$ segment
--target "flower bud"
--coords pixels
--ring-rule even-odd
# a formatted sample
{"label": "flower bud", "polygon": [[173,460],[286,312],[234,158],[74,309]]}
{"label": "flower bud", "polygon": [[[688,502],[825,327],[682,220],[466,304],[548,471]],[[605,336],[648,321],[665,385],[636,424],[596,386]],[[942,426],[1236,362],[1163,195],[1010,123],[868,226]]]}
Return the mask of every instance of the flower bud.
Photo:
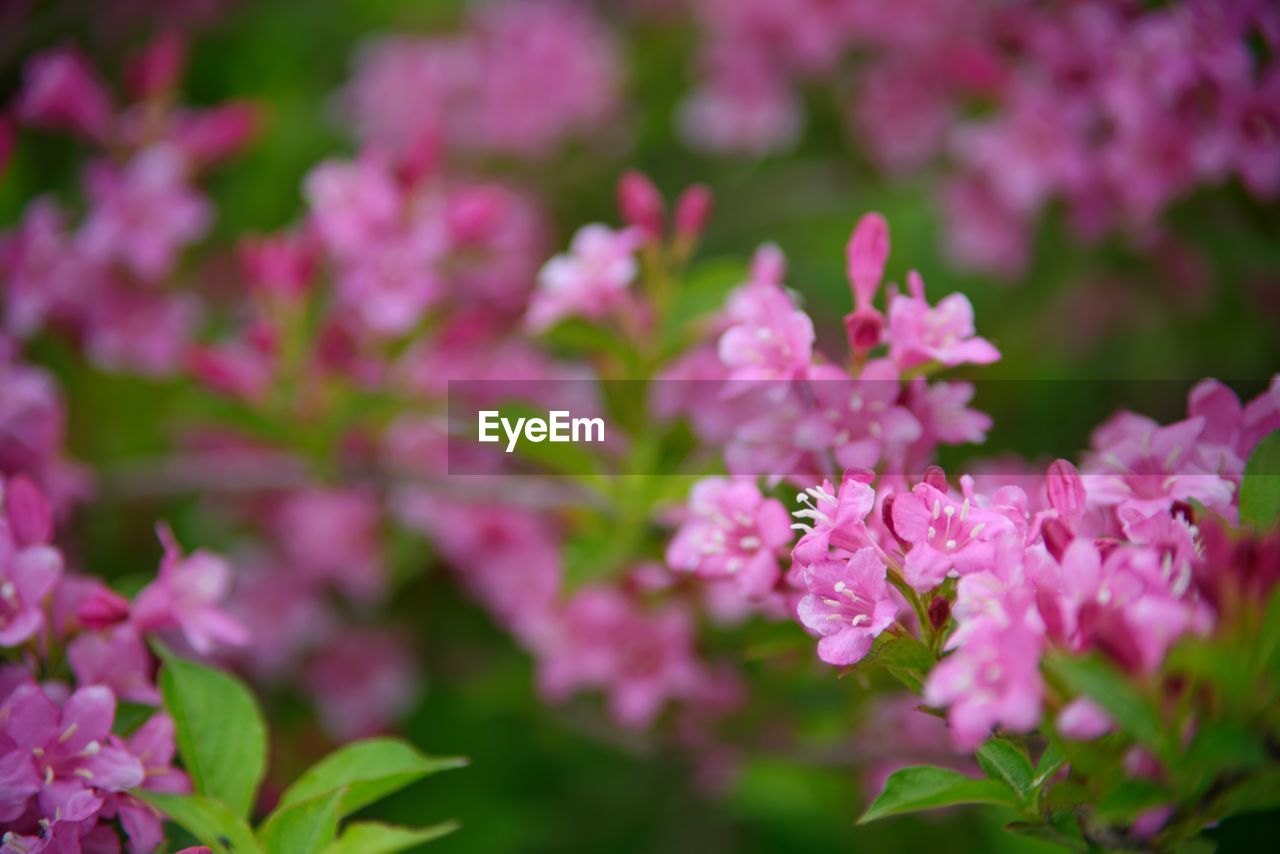
{"label": "flower bud", "polygon": [[884,326],[884,319],[880,312],[873,308],[861,308],[845,316],[844,321],[851,351],[860,357],[881,343]]}
{"label": "flower bud", "polygon": [[889,532],[897,542],[904,552],[910,549],[910,544],[897,534],[893,518],[892,508],[896,497],[893,493],[884,498],[881,507],[882,520],[884,524]]}
{"label": "flower bud", "polygon": [[786,275],[786,260],[781,250],[775,243],[764,243],[758,247],[752,257],[749,272],[749,281],[767,284],[782,284]]}
{"label": "flower bud", "polygon": [[665,228],[665,205],[659,191],[648,177],[637,171],[629,171],[620,178],[618,185],[618,202],[623,221],[627,224],[640,229],[647,241],[659,240]]}
{"label": "flower bud", "polygon": [[930,604],[927,612],[930,623],[935,630],[941,629],[946,623],[950,616],[950,602],[944,597],[937,595]]}
{"label": "flower bud", "polygon": [[712,194],[709,188],[701,184],[696,184],[687,188],[678,199],[675,210],[674,221],[675,233],[678,238],[687,241],[694,241],[701,235],[710,216],[712,208]]}
{"label": "flower bud", "polygon": [[1056,561],[1060,563],[1067,548],[1074,538],[1072,531],[1063,520],[1056,518],[1051,518],[1042,523],[1041,534],[1046,548]]}
{"label": "flower bud", "polygon": [[889,232],[887,222],[881,214],[872,212],[861,217],[846,247],[848,277],[852,286],[856,307],[860,309],[869,307],[881,282],[889,251]]}
{"label": "flower bud", "polygon": [[1082,477],[1074,465],[1062,458],[1051,463],[1047,471],[1046,488],[1050,504],[1063,520],[1076,520],[1084,513],[1086,493]]}
{"label": "flower bud", "polygon": [[41,490],[27,476],[19,475],[10,479],[3,493],[4,507],[12,533],[20,547],[49,544],[52,534],[53,526],[51,509]]}
{"label": "flower bud", "polygon": [[945,471],[941,466],[935,465],[930,465],[925,470],[923,476],[923,482],[945,494],[948,490],[948,486]]}
{"label": "flower bud", "polygon": [[175,87],[183,72],[186,61],[186,45],[181,36],[174,32],[168,32],[157,38],[129,63],[126,73],[128,89],[134,100],[144,100],[166,93]]}
{"label": "flower bud", "polygon": [[129,617],[130,607],[128,600],[104,586],[98,585],[78,609],[76,615],[79,622],[87,628],[93,630],[105,629],[122,622]]}

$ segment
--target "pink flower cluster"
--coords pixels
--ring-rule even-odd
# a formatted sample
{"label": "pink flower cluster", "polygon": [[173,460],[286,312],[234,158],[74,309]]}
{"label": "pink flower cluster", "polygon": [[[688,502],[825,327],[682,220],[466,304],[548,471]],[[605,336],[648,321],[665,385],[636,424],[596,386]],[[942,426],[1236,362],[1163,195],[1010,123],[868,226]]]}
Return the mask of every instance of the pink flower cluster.
{"label": "pink flower cluster", "polygon": [[[218,646],[243,644],[249,639],[244,628],[220,608],[231,583],[231,567],[218,556],[200,551],[184,556],[166,528],[160,529],[166,552],[157,577],[130,602],[90,577],[71,574],[53,540],[52,510],[33,481],[21,475],[0,480],[0,643],[10,662],[0,669],[0,822],[5,827],[4,850],[120,850],[120,830],[130,852],[152,852],[163,840],[161,816],[127,791],[139,788],[162,792],[189,792],[187,776],[173,767],[174,725],[161,710],[124,737],[113,732],[118,700],[158,706],[160,699],[154,680],[156,664],[145,639],[156,637],[203,654]],[[64,653],[71,673],[53,669],[60,653]]]}
{"label": "pink flower cluster", "polygon": [[[1245,406],[1223,385],[1208,379],[1191,391],[1189,419],[1168,426],[1122,411],[1097,430],[1083,474],[1065,460],[1055,462],[1044,477],[979,493],[971,476],[962,477],[955,491],[936,468],[909,489],[891,477],[881,482],[878,514],[869,477],[848,474],[838,496],[819,490],[822,520],[795,545],[793,570],[804,580],[807,594],[798,605],[799,621],[820,637],[819,656],[829,663],[846,666],[864,657],[876,636],[892,627],[896,612],[902,615],[898,632],[914,631],[885,577],[892,576],[931,606],[928,614],[948,653],[927,677],[924,702],[947,709],[953,736],[960,747],[974,748],[997,726],[1024,733],[1039,727],[1046,701],[1040,661],[1051,650],[1074,653],[1097,649],[1134,674],[1154,672],[1179,636],[1208,633],[1220,617],[1227,590],[1240,590],[1229,559],[1206,557],[1206,546],[1227,550],[1213,515],[1232,521],[1236,488],[1245,458],[1262,436],[1280,427],[1280,378]],[[1093,702],[1081,698],[1057,710],[1057,728],[1066,738],[1094,738],[1111,729],[1111,721]],[[1248,580],[1261,595],[1276,581],[1277,567],[1269,567]],[[1193,501],[1210,516],[1197,524]],[[795,515],[809,521],[815,514],[806,508]]]}
{"label": "pink flower cluster", "polygon": [[545,157],[569,139],[600,131],[616,112],[620,74],[616,46],[586,4],[571,0],[507,1],[475,7],[459,33],[418,38],[397,36],[370,43],[359,56],[354,77],[343,94],[346,107],[363,140],[401,151],[434,141],[463,153]]}
{"label": "pink flower cluster", "polygon": [[83,495],[88,486],[86,473],[66,458],[64,447],[67,421],[64,401],[53,377],[40,368],[23,363],[16,355],[17,346],[0,334],[0,426],[0,477],[24,473],[33,478],[60,512],[73,500]]}
{"label": "pink flower cluster", "polygon": [[97,151],[83,173],[84,210],[78,216],[50,195],[32,200],[15,230],[0,235],[1,316],[3,332],[21,340],[52,327],[76,337],[94,363],[108,369],[164,376],[176,372],[199,317],[199,305],[192,294],[179,288],[181,256],[207,233],[214,215],[210,204],[193,183],[201,171],[243,147],[256,130],[256,112],[241,102],[201,110],[173,107],[173,92],[183,69],[184,46],[172,36],[158,39],[130,64],[126,106],[117,107],[105,83],[74,48],[62,48],[32,57],[25,68],[23,85],[11,109],[21,125],[34,129],[65,132],[80,138]]}
{"label": "pink flower cluster", "polygon": [[835,77],[856,138],[882,167],[904,173],[945,158],[951,175],[943,192],[950,250],[959,262],[1012,275],[1025,267],[1036,220],[1051,202],[1065,203],[1075,230],[1088,239],[1124,229],[1146,239],[1164,207],[1197,188],[1237,177],[1256,198],[1270,199],[1280,190],[1280,74],[1274,60],[1280,40],[1280,19],[1273,5],[1251,0],[1217,3],[1188,0],[1150,7],[1135,3],[1094,2],[1035,6],[963,0],[923,0],[883,4],[852,0],[695,0],[691,5],[704,33],[700,54],[702,80],[682,105],[682,128],[693,143],[715,150],[763,153],[787,148],[798,138],[803,118],[798,89],[803,83]]}

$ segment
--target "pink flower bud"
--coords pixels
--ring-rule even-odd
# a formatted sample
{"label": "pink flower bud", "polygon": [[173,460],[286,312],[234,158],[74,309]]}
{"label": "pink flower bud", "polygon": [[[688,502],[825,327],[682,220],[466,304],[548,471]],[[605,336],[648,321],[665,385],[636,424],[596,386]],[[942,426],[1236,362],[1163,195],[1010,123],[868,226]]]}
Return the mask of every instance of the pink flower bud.
{"label": "pink flower bud", "polygon": [[126,72],[129,92],[135,100],[145,100],[170,91],[176,86],[183,72],[186,61],[187,46],[181,35],[171,31],[160,36],[131,61]]}
{"label": "pink flower bud", "polygon": [[779,247],[772,243],[766,243],[759,246],[753,255],[750,266],[749,275],[749,281],[769,284],[782,284],[786,274],[786,262],[785,257]]}
{"label": "pink flower bud", "polygon": [[620,178],[618,185],[618,204],[624,222],[641,230],[646,240],[656,240],[660,238],[665,226],[665,205],[659,191],[648,177],[637,171],[629,171]]}
{"label": "pink flower bud", "polygon": [[856,227],[847,246],[848,277],[852,285],[857,309],[869,307],[881,282],[890,247],[888,225],[883,216],[873,212],[863,216]]}
{"label": "pink flower bud", "polygon": [[237,152],[247,145],[258,132],[261,124],[261,112],[255,104],[241,101],[229,103],[183,117],[176,127],[174,133],[174,140],[193,161],[204,164],[223,159]]}
{"label": "pink flower bud", "polygon": [[37,55],[28,61],[24,70],[23,87],[17,99],[15,114],[21,123],[40,128],[66,130],[100,140],[106,136],[112,117],[111,102],[105,86],[79,52],[69,48],[62,48]]}
{"label": "pink flower bud", "polygon": [[949,601],[945,598],[941,596],[936,596],[929,606],[927,613],[931,626],[936,630],[941,629],[946,623],[950,616],[951,611]]}
{"label": "pink flower bud", "polygon": [[884,319],[880,312],[873,308],[868,307],[859,309],[845,316],[844,321],[851,350],[860,356],[864,355],[870,350],[881,343],[884,327]]}
{"label": "pink flower bud", "polygon": [[941,466],[935,465],[930,465],[925,470],[923,476],[923,482],[943,493],[945,495],[948,490],[948,486],[945,471]]}
{"label": "pink flower bud", "polygon": [[892,493],[884,498],[881,508],[882,521],[891,535],[892,535],[904,552],[910,549],[910,544],[899,535],[894,524],[892,509],[897,496]]}
{"label": "pink flower bud", "polygon": [[1057,459],[1048,468],[1046,484],[1049,503],[1062,519],[1073,521],[1078,519],[1084,513],[1086,496],[1083,480],[1076,467],[1064,459]]}
{"label": "pink flower bud", "polygon": [[3,492],[4,506],[12,532],[19,545],[23,547],[48,544],[52,535],[53,526],[51,509],[42,492],[30,479],[23,475],[10,478]]}
{"label": "pink flower bud", "polygon": [[102,630],[127,620],[131,609],[128,600],[104,586],[98,585],[78,609],[76,615],[80,623],[92,630]]}
{"label": "pink flower bud", "polygon": [[712,194],[709,188],[701,184],[696,184],[687,188],[678,199],[675,212],[675,232],[678,237],[685,240],[695,240],[700,236],[709,218],[712,207]]}
{"label": "pink flower bud", "polygon": [[1045,519],[1041,529],[1041,532],[1046,548],[1058,563],[1062,561],[1064,553],[1074,538],[1072,531],[1062,519],[1056,518]]}

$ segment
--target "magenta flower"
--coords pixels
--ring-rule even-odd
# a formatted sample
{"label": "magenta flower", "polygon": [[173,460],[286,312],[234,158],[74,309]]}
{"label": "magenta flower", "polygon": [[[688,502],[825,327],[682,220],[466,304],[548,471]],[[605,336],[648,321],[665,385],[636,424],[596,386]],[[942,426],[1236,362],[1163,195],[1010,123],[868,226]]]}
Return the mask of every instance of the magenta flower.
{"label": "magenta flower", "polygon": [[204,235],[212,221],[212,211],[208,202],[187,184],[189,165],[178,148],[159,143],[138,153],[120,170],[100,163],[92,168],[87,179],[87,189],[92,205],[78,236],[79,245],[89,257],[104,261],[117,260],[146,281],[161,279],[170,272],[184,247]]}
{"label": "magenta flower", "polygon": [[829,664],[840,666],[856,663],[869,652],[874,641],[896,618],[897,605],[889,594],[884,563],[873,548],[856,551],[848,560],[822,560],[802,567],[801,576],[807,592],[797,606],[798,617],[805,627],[821,637],[818,646],[819,658]]}
{"label": "magenta flower", "polygon": [[897,294],[890,299],[888,313],[888,333],[890,356],[903,370],[931,362],[946,366],[965,364],[989,364],[999,360],[1001,354],[990,342],[976,336],[972,305],[964,294],[954,293],[942,299],[937,306],[931,307],[925,299],[923,279],[914,270],[907,275],[909,296]]}
{"label": "magenta flower", "polygon": [[911,493],[896,496],[892,506],[891,516],[894,534],[911,546],[905,557],[904,576],[915,590],[926,591],[938,585],[952,570],[961,575],[989,567],[995,555],[994,540],[1002,534],[1016,529],[1009,518],[1001,513],[976,506],[972,495],[967,495],[959,502],[925,482],[915,486]]}
{"label": "magenta flower", "polygon": [[110,731],[117,702],[109,689],[101,686],[82,687],[67,698],[60,708],[36,683],[28,682],[16,688],[0,706],[1,745],[6,746],[3,763],[6,771],[0,791],[0,813],[12,813],[19,804],[25,809],[26,799],[35,796],[39,812],[43,816],[76,823],[93,817],[102,808],[104,796],[137,786],[145,779],[145,768]]}
{"label": "magenta flower", "polygon": [[778,555],[791,541],[790,519],[783,505],[776,500],[763,497],[755,483],[749,480],[732,480],[717,477],[700,480],[691,491],[688,508],[689,516],[677,532],[666,552],[667,563],[674,570],[694,573],[703,578],[714,579],[732,578],[747,596],[762,596],[772,590],[779,578]]}
{"label": "magenta flower", "polygon": [[19,477],[5,482],[0,478],[0,504],[5,514],[0,520],[0,647],[18,646],[32,639],[45,626],[44,605],[62,573],[63,563],[61,553],[47,544],[51,531],[48,508],[37,488],[27,478]]}
{"label": "magenta flower", "polygon": [[379,506],[375,495],[367,491],[310,489],[296,492],[282,502],[272,521],[282,552],[292,565],[308,578],[331,583],[351,597],[363,601],[375,599],[383,590],[384,582],[379,546]]}
{"label": "magenta flower", "polygon": [[643,241],[643,233],[633,228],[615,230],[603,225],[595,224],[582,227],[574,236],[568,253],[555,256],[544,264],[538,275],[538,288],[534,292],[526,319],[530,328],[536,331],[545,330],[564,317],[581,316],[595,320],[601,318],[621,302],[639,270],[634,254]]}
{"label": "magenta flower", "polygon": [[986,739],[992,727],[998,724],[1015,731],[1030,731],[1039,724],[1043,685],[1039,670],[1043,637],[1020,620],[1003,627],[993,621],[986,621],[968,637],[963,645],[944,659],[930,672],[924,688],[924,701],[930,705],[948,708],[948,720],[956,746],[973,750]]}
{"label": "magenta flower", "polygon": [[204,551],[197,551],[185,557],[168,527],[162,524],[157,530],[165,551],[156,580],[141,591],[133,602],[132,623],[141,632],[178,628],[196,653],[207,654],[220,644],[238,646],[248,643],[248,630],[219,607],[230,591],[232,576],[231,566],[220,557]]}
{"label": "magenta flower", "polygon": [[375,630],[349,630],[340,634],[311,661],[304,675],[305,686],[315,699],[316,711],[325,730],[334,738],[344,740],[370,736],[385,730],[411,708],[420,691],[419,669],[403,643],[387,633]]}

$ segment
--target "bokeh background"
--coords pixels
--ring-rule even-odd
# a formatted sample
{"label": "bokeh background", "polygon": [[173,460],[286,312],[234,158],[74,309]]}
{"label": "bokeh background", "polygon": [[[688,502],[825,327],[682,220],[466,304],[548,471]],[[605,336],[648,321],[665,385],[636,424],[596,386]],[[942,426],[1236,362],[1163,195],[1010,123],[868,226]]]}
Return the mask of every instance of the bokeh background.
{"label": "bokeh background", "polygon": [[[806,123],[794,148],[766,156],[710,155],[681,143],[673,119],[695,63],[696,32],[681,15],[638,16],[630,3],[598,3],[598,12],[617,26],[625,75],[624,108],[607,139],[562,150],[533,167],[492,162],[483,168],[535,188],[551,207],[559,246],[581,222],[615,221],[614,182],[624,168],[640,168],[669,194],[696,180],[712,187],[717,204],[700,255],[742,259],[764,238],[777,242],[792,260],[789,280],[837,350],[849,301],[841,251],[853,221],[869,209],[883,212],[892,225],[891,277],[900,281],[909,265],[922,271],[934,294],[960,290],[972,299],[981,333],[999,344],[1005,358],[983,377],[1020,381],[1016,395],[988,382],[978,402],[998,424],[982,454],[1074,455],[1087,443],[1087,431],[1117,406],[1092,380],[1121,380],[1130,407],[1167,419],[1178,416],[1186,389],[1197,379],[1214,375],[1253,395],[1280,363],[1280,208],[1257,201],[1235,184],[1201,188],[1170,206],[1161,220],[1180,248],[1141,254],[1120,238],[1087,245],[1071,236],[1062,212],[1051,208],[1035,228],[1031,265],[1011,280],[956,269],[942,251],[944,223],[933,196],[941,166],[888,176],[868,159],[825,81],[802,85]],[[529,658],[432,563],[422,542],[400,534],[391,551],[401,584],[393,608],[425,664],[425,690],[402,726],[407,736],[430,752],[470,756],[470,769],[421,783],[376,809],[381,816],[413,823],[457,816],[465,829],[431,846],[440,852],[917,850],[942,844],[953,852],[1036,851],[1037,844],[1003,833],[999,815],[958,812],[853,826],[868,795],[851,760],[828,746],[865,711],[853,686],[839,682],[811,656],[796,625],[755,627],[750,646],[796,643],[794,656],[762,658],[748,669],[772,694],[756,718],[759,747],[724,784],[709,789],[688,759],[640,735],[622,734],[576,704],[550,709],[536,698]],[[372,36],[454,29],[466,6],[458,0],[193,0],[171,3],[26,2],[9,0],[0,21],[0,93],[17,90],[23,58],[39,48],[75,41],[106,70],[165,23],[179,23],[193,34],[185,94],[195,105],[249,97],[263,109],[263,132],[242,157],[214,172],[206,184],[218,211],[207,275],[231,275],[217,256],[236,235],[285,227],[304,211],[300,182],[316,161],[357,148],[335,109],[334,94],[350,77],[354,52]],[[189,388],[100,373],[49,341],[35,352],[60,378],[69,404],[71,455],[111,472],[163,453],[189,410]],[[200,511],[198,497],[104,496],[92,513],[77,514],[72,537],[94,561],[93,570],[120,580],[154,552],[151,519],[167,515],[188,542],[217,542],[220,532]],[[75,145],[52,137],[22,140],[0,185],[0,225],[11,227],[29,198],[51,188],[70,195],[78,176]],[[301,708],[283,699],[271,708],[280,778],[327,745]],[[772,708],[802,710],[815,748],[809,756],[770,748],[768,718]],[[1211,833],[1229,851],[1280,833],[1280,815],[1263,815],[1233,821]],[[729,653],[742,641],[722,638]]]}

